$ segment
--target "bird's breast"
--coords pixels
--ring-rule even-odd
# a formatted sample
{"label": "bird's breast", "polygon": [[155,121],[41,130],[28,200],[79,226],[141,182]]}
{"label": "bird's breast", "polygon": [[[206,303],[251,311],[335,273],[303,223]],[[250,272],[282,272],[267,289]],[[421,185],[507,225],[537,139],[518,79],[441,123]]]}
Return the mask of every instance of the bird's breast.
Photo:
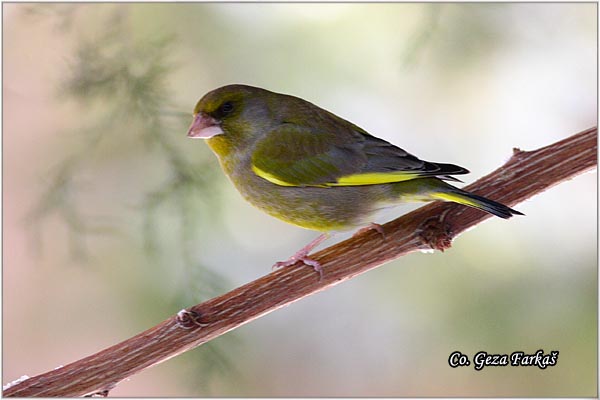
{"label": "bird's breast", "polygon": [[360,226],[370,222],[369,217],[377,210],[381,200],[385,195],[385,191],[380,185],[345,187],[317,187],[283,186],[271,182],[255,174],[252,169],[250,160],[242,158],[222,157],[221,162],[222,168],[237,189],[248,202],[267,213],[286,222],[305,228],[320,231],[345,230]]}

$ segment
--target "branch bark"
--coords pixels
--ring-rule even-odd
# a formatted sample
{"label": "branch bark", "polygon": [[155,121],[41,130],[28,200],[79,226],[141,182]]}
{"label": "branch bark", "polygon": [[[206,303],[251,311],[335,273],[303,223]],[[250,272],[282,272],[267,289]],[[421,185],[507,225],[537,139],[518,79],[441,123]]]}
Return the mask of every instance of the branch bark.
{"label": "branch bark", "polygon": [[[66,397],[93,394],[105,395],[125,378],[204,343],[259,317],[319,291],[326,289],[408,253],[419,250],[434,249],[443,250],[450,247],[452,241],[458,234],[490,217],[488,213],[451,203],[431,203],[384,225],[385,239],[376,231],[368,231],[316,253],[312,257],[322,264],[325,274],[320,282],[313,269],[298,263],[293,266],[278,270],[220,296],[194,306],[125,341],[68,365],[25,380],[4,390],[4,396],[32,397],[37,396],[49,397],[56,396]],[[469,185],[465,189],[511,206],[594,167],[597,163],[597,128],[594,127],[535,151],[522,151],[515,148],[509,162],[490,174]]]}

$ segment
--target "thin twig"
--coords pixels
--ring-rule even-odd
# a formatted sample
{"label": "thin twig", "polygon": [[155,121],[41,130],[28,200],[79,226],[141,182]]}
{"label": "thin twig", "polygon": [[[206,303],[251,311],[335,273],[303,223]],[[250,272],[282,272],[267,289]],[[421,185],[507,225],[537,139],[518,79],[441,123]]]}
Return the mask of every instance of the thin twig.
{"label": "thin twig", "polygon": [[[401,217],[384,225],[385,240],[379,232],[368,231],[312,255],[323,266],[325,273],[321,281],[315,272],[300,263],[278,270],[225,294],[182,311],[152,328],[107,349],[58,369],[24,380],[5,390],[3,395],[24,397],[77,396],[89,394],[105,395],[125,378],[204,343],[272,311],[337,284],[408,253],[425,249],[447,249],[458,234],[490,217],[487,213],[451,203],[433,203]],[[511,206],[594,167],[597,163],[597,128],[591,128],[566,139],[540,149],[528,152],[515,149],[512,157],[506,164],[465,189]]]}

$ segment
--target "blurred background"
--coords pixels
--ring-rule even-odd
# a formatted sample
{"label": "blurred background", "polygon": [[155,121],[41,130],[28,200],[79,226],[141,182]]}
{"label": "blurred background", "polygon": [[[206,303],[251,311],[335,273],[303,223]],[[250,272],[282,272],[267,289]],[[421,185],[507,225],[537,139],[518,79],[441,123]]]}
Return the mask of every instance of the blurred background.
{"label": "blurred background", "polygon": [[[247,205],[222,173],[205,143],[185,138],[194,105],[205,92],[226,84],[243,83],[302,97],[423,158],[462,165],[470,169],[469,183],[497,168],[511,156],[513,147],[531,151],[597,124],[597,4],[3,4],[3,375],[3,384],[24,375],[33,376],[91,354],[149,328],[187,306],[206,300],[270,272],[272,263],[286,258],[317,235],[274,219]],[[410,255],[250,323],[203,346],[132,377],[112,391],[111,396],[595,396],[597,392],[597,172],[593,170],[514,207],[527,215],[506,221],[494,217],[458,238],[449,252]],[[451,352],[534,353],[539,349],[560,351],[558,365],[550,368],[450,368],[447,361]],[[380,222],[396,217],[416,206],[400,206]]]}

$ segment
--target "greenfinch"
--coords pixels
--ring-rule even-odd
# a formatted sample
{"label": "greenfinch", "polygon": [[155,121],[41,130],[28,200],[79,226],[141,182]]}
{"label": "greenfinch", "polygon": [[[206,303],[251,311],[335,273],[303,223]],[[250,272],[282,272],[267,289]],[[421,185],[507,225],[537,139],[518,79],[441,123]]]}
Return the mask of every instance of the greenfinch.
{"label": "greenfinch", "polygon": [[467,169],[456,165],[425,161],[386,141],[373,136],[359,127],[303,99],[250,86],[236,84],[215,89],[201,98],[195,107],[188,137],[204,139],[218,158],[223,170],[244,198],[259,209],[286,222],[305,228],[322,232],[322,234],[287,260],[276,264],[279,268],[300,261],[311,266],[322,275],[321,265],[307,255],[332,232],[368,226],[383,232],[370,218],[379,209],[401,202],[442,200],[454,202],[479,209],[502,218],[521,213],[502,204],[452,186],[444,181],[459,181],[453,176],[469,173]]}

